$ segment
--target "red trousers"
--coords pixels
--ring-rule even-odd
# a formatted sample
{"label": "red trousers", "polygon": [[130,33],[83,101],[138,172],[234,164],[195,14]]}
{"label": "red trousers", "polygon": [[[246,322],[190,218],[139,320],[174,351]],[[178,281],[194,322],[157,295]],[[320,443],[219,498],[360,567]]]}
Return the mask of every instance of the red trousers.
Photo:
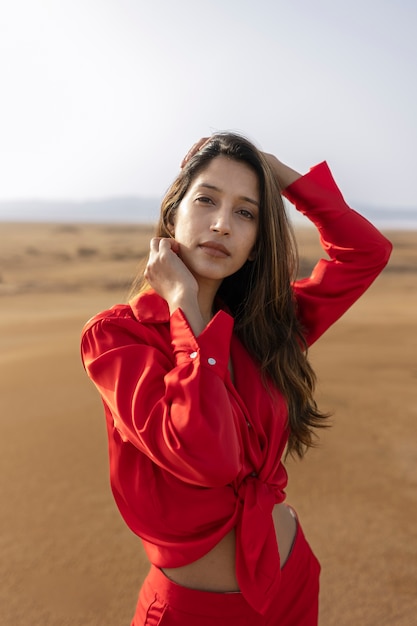
{"label": "red trousers", "polygon": [[298,522],[296,535],[290,555],[282,569],[281,586],[276,598],[266,615],[262,616],[250,607],[241,593],[214,593],[186,588],[169,580],[160,569],[152,566],[140,592],[135,615],[131,626],[318,626],[318,603],[320,566],[304,536],[301,528]]}

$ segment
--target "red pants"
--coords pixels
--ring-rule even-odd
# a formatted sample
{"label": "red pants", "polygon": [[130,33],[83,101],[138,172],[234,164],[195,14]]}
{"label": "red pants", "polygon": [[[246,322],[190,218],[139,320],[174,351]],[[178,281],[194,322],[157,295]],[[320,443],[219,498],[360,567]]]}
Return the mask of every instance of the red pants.
{"label": "red pants", "polygon": [[215,593],[190,589],[179,585],[169,580],[160,569],[152,566],[140,592],[135,616],[131,626],[318,626],[318,603],[320,566],[304,536],[299,522],[293,546],[289,557],[282,569],[282,581],[279,593],[265,616],[256,613],[247,603],[241,593]]}

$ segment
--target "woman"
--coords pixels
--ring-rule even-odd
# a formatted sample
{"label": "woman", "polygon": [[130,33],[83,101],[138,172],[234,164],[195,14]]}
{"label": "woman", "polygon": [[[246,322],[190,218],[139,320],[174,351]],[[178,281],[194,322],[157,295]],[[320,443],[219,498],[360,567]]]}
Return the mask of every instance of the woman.
{"label": "woman", "polygon": [[[151,240],[149,257],[138,293],[127,305],[118,305],[88,321],[83,333],[82,351],[85,368],[103,398],[108,428],[111,482],[114,498],[127,525],[141,538],[152,566],[141,590],[133,625],[262,625],[311,626],[318,623],[319,564],[305,539],[295,513],[284,503],[287,475],[281,459],[286,450],[301,457],[313,441],[313,429],[326,423],[314,400],[314,374],[306,356],[307,348],[364,293],[386,264],[392,246],[371,224],[347,206],[324,162],[303,176],[236,135],[224,132],[198,142],[183,161],[181,172],[164,197],[156,237]],[[319,228],[322,244],[331,259],[319,261],[309,278],[295,281],[296,255],[281,195],[285,196]]]}

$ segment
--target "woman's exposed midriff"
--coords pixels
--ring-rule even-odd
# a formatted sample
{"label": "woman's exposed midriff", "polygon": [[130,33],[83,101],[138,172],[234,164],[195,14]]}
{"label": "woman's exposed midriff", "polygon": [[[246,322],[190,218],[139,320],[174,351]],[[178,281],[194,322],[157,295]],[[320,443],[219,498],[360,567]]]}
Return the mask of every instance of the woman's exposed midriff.
{"label": "woman's exposed midriff", "polygon": [[[235,532],[231,531],[209,552],[201,558],[187,565],[176,568],[163,568],[163,572],[172,581],[185,587],[212,592],[234,592],[239,591],[235,568]],[[294,513],[286,504],[277,504],[274,508],[272,514],[282,567],[290,554],[296,532],[297,523]]]}

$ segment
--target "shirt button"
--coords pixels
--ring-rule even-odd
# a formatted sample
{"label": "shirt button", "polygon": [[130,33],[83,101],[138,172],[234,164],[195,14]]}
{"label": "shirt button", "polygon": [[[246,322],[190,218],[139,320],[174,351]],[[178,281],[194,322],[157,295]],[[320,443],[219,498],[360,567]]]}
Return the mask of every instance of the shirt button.
{"label": "shirt button", "polygon": [[197,356],[197,352],[195,351],[193,352],[189,355],[191,359],[195,359]]}
{"label": "shirt button", "polygon": [[246,421],[247,427],[250,428],[252,427],[251,424],[247,419]]}
{"label": "shirt button", "polygon": [[208,359],[208,364],[211,365],[215,365],[216,363],[216,359],[211,357],[209,358]]}
{"label": "shirt button", "polygon": [[254,471],[252,472],[251,473],[251,477],[256,477],[259,475]]}

